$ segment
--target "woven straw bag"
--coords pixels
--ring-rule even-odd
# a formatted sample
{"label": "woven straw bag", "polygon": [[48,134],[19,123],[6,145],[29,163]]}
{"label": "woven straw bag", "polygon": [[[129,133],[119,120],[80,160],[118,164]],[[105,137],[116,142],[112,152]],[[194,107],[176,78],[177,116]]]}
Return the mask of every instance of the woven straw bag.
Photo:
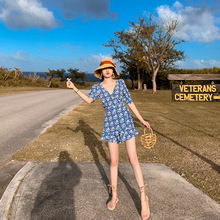
{"label": "woven straw bag", "polygon": [[145,148],[149,149],[153,147],[154,147],[154,146],[156,142],[156,134],[154,134],[152,129],[150,128],[151,133],[150,131],[150,133],[146,133],[146,129],[144,127],[144,133],[145,134],[141,135],[141,143]]}

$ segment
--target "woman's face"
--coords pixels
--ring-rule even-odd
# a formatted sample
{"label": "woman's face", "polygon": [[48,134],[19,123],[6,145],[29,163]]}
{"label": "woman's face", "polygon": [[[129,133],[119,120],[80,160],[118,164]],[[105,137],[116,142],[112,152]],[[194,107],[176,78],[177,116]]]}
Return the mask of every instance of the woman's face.
{"label": "woman's face", "polygon": [[109,67],[106,68],[102,69],[102,73],[105,78],[109,78],[113,76],[113,71],[114,73],[113,68]]}

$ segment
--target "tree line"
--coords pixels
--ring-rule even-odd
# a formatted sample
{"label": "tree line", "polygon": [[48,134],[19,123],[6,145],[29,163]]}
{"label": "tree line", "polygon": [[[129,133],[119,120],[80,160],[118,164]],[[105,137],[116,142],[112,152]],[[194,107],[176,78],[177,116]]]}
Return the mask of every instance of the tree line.
{"label": "tree line", "polygon": [[[0,86],[30,86],[53,87],[66,87],[65,82],[65,78],[70,77],[74,83],[84,82],[86,73],[80,71],[76,68],[69,68],[67,72],[71,73],[67,76],[64,69],[50,70],[46,73],[48,79],[41,78],[35,73],[28,76],[24,75],[19,68],[16,68],[12,71],[0,66]],[[220,68],[214,67],[213,68],[193,69],[179,69],[159,70],[156,81],[158,89],[171,89],[172,83],[181,83],[178,81],[170,81],[166,78],[168,74],[220,74]],[[147,85],[147,88],[152,88],[152,84],[151,82],[152,76],[149,72],[145,71],[140,67],[139,72],[141,76],[142,83]],[[131,83],[126,82],[129,89],[134,89],[138,88],[138,78],[137,69],[133,69],[133,73]],[[211,81],[185,81],[184,84],[207,84],[211,83]],[[123,69],[118,78],[121,78],[127,81],[130,77]],[[215,81],[216,84],[220,82]]]}
{"label": "tree line", "polygon": [[76,83],[80,81],[84,81],[85,79],[86,73],[81,71],[78,70],[80,69],[75,68],[71,68],[67,69],[67,70],[69,74],[65,76],[66,70],[64,69],[56,69],[58,70],[52,69],[48,69],[49,71],[44,73],[47,77],[47,79],[44,79],[40,77],[35,73],[33,74],[29,74],[29,76],[24,75],[21,70],[22,69],[14,67],[14,70],[9,69],[4,67],[5,66],[1,66],[0,69],[0,85],[3,86],[38,86],[55,87],[59,87],[60,83],[64,85],[65,87],[65,80],[67,77],[72,78],[72,81]]}
{"label": "tree line", "polygon": [[86,72],[79,71],[79,69],[75,68],[70,68],[66,70],[71,74],[67,76],[64,76],[65,73],[66,72],[65,69],[50,70],[49,68],[49,72],[46,72],[46,74],[48,77],[48,87],[51,87],[52,79],[56,76],[57,76],[59,80],[60,79],[61,82],[64,81],[64,77],[66,78],[69,77],[67,78],[72,78],[72,81],[76,83],[76,82],[80,81],[78,80],[84,81],[85,79]]}

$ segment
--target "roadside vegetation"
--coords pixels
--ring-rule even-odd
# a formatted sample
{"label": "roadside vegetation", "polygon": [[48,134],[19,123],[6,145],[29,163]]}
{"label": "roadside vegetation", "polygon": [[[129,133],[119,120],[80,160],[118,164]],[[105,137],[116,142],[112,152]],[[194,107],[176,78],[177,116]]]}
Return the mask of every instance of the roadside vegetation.
{"label": "roadside vegetation", "polygon": [[[64,77],[65,70],[63,69],[51,70],[49,68],[49,72],[45,72],[45,76],[47,76],[47,78],[40,77],[37,73],[31,73],[28,75],[23,74],[23,72],[18,68],[14,67],[14,70],[12,70],[8,69],[3,66],[1,67],[0,68],[0,95],[4,95],[8,94],[26,92],[43,90],[52,89],[56,89],[60,88],[64,89],[66,88],[65,75]],[[79,89],[90,89],[93,83],[91,82],[86,82],[84,81],[85,77],[85,73],[81,72],[77,69],[68,69],[70,72],[69,76],[74,82]]]}
{"label": "roadside vegetation", "polygon": [[[0,90],[5,90],[6,87],[14,87],[14,88],[19,87],[24,87],[26,91],[28,87],[55,88],[66,88],[66,84],[65,77],[71,78],[75,85],[80,89],[89,89],[95,82],[85,82],[85,73],[78,70],[80,69],[71,69],[73,68],[68,69],[70,74],[64,76],[65,71],[64,69],[60,70],[49,70],[49,72],[45,73],[47,75],[47,79],[40,77],[35,73],[27,75],[23,74],[20,69],[16,68],[12,71],[2,66],[0,69]],[[211,68],[206,68],[197,70],[189,69],[173,69],[165,71],[159,71],[157,77],[157,90],[166,89],[171,89],[172,83],[181,83],[178,81],[170,81],[166,78],[168,74],[220,74],[220,68],[215,67]],[[122,78],[126,80],[127,85],[129,89],[138,89],[138,81],[137,77],[132,80],[126,75],[122,72],[118,78]],[[151,75],[146,73],[143,77],[143,82],[148,88],[152,89],[152,84],[150,76]],[[184,84],[207,84],[211,83],[211,81],[185,81]],[[220,83],[219,81],[214,81],[215,84]],[[17,89],[14,90],[17,91]]]}

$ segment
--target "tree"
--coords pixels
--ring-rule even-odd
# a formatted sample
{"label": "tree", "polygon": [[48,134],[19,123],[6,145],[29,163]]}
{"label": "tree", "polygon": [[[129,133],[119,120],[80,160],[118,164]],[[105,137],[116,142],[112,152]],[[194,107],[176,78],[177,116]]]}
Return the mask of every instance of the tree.
{"label": "tree", "polygon": [[126,62],[128,63],[122,65],[121,68],[122,66],[122,74],[120,72],[120,78],[122,78],[121,75],[123,74],[124,74],[128,77],[125,78],[130,78],[132,84],[131,86],[133,90],[134,88],[134,80],[137,80],[138,78],[137,74],[138,70],[137,72],[137,67],[135,63],[130,62]]}
{"label": "tree", "polygon": [[176,37],[177,31],[178,19],[171,19],[167,22],[156,21],[152,14],[150,14],[149,19],[139,17],[137,24],[133,22],[130,23],[137,41],[142,46],[141,55],[143,57],[143,61],[148,67],[152,73],[153,93],[156,93],[156,78],[157,74],[160,69],[166,69],[174,65],[176,61],[181,60],[185,58],[183,51],[176,49],[176,46],[186,41],[183,40]]}
{"label": "tree", "polygon": [[178,21],[178,19],[171,19],[166,23],[155,19],[151,13],[148,18],[143,17],[139,16],[137,23],[130,21],[129,29],[125,31],[115,32],[115,37],[118,39],[111,39],[111,40],[107,46],[112,47],[116,57],[121,60],[121,56],[126,56],[126,58],[130,56],[130,60],[136,61],[139,86],[140,88],[141,82],[141,75],[139,72],[141,68],[147,69],[146,73],[150,72],[152,75],[153,93],[156,93],[156,78],[157,74],[160,69],[167,69],[173,66],[177,60],[181,60],[185,58],[183,51],[176,49],[176,46],[186,41],[180,39],[176,37]]}
{"label": "tree", "polygon": [[11,69],[6,68],[3,66],[1,66],[0,69],[0,78],[1,80],[5,80],[5,82],[8,78],[12,78],[12,75],[13,71],[8,71]]}
{"label": "tree", "polygon": [[122,30],[123,31],[118,31],[114,33],[115,39],[112,38],[108,43],[109,44],[104,44],[105,47],[110,47],[113,49],[114,53],[112,57],[115,59],[119,60],[122,65],[122,67],[124,71],[128,71],[130,79],[131,79],[132,83],[132,88],[134,88],[133,86],[133,82],[134,80],[138,80],[138,89],[142,89],[142,81],[140,73],[140,69],[143,65],[141,63],[141,59],[137,56],[139,56],[138,49],[139,51],[139,46],[137,45],[137,41],[134,41],[136,40],[132,38],[135,37],[129,33],[131,32]]}
{"label": "tree", "polygon": [[49,71],[50,72],[46,72],[46,74],[48,78],[48,80],[47,87],[51,87],[52,85],[52,80],[56,75],[60,81],[64,81],[63,77],[65,72],[65,69],[50,70],[48,67]]}
{"label": "tree", "polygon": [[66,72],[65,69],[59,69],[61,70],[57,69],[57,73],[56,73],[61,82],[64,81],[64,73]]}
{"label": "tree", "polygon": [[23,73],[21,72],[21,68],[18,68],[14,67],[14,78],[22,78],[23,77]]}
{"label": "tree", "polygon": [[19,79],[23,78],[23,74],[20,68],[15,67],[13,68],[15,69],[10,71],[11,68],[9,69],[2,66],[0,68],[0,79],[2,79],[6,81],[6,80],[10,79],[14,79],[19,78]]}
{"label": "tree", "polygon": [[46,72],[46,74],[48,78],[48,80],[47,87],[51,87],[52,83],[52,79],[57,73],[57,71],[55,70],[50,70],[48,67],[49,72]]}
{"label": "tree", "polygon": [[81,79],[83,82],[85,79],[85,72],[80,72],[79,69],[76,68],[72,69],[74,68],[69,68],[67,71],[71,73],[71,76],[68,76],[68,78],[72,78],[74,83],[75,82],[76,82]]}

